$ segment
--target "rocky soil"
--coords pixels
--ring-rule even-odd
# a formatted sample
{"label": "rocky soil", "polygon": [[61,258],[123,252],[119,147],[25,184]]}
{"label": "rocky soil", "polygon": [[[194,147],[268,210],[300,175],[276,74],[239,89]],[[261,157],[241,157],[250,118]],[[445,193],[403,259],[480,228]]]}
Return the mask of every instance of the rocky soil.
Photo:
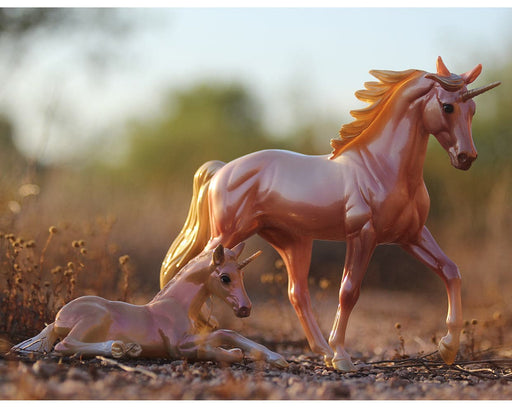
{"label": "rocky soil", "polygon": [[[135,399],[214,400],[345,400],[498,399],[505,400],[512,399],[512,347],[506,343],[510,341],[510,323],[505,315],[498,314],[491,308],[469,310],[469,315],[482,314],[481,318],[468,321],[466,325],[459,358],[454,365],[447,366],[439,359],[434,342],[444,334],[443,316],[444,308],[407,294],[385,293],[367,293],[360,303],[360,309],[355,312],[347,338],[347,348],[353,357],[358,372],[341,373],[324,366],[320,357],[309,352],[294,317],[287,306],[267,305],[256,308],[251,320],[235,320],[229,326],[283,354],[290,364],[286,369],[273,368],[264,363],[247,360],[240,364],[226,365],[210,362],[188,362],[180,360],[115,360],[98,357],[90,359],[50,355],[22,358],[4,355],[0,357],[0,399],[111,400]],[[320,316],[325,310],[320,303],[316,308]],[[292,337],[287,342],[283,336]]]}

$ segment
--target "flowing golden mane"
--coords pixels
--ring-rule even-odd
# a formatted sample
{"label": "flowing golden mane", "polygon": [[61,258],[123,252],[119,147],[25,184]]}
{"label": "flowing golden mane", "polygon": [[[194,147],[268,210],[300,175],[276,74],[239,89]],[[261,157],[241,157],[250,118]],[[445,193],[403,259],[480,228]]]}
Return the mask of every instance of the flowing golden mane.
{"label": "flowing golden mane", "polygon": [[350,111],[350,113],[356,120],[350,123],[343,125],[339,133],[340,138],[331,139],[330,143],[333,149],[331,159],[336,158],[343,150],[345,146],[359,136],[373,122],[396,89],[398,88],[414,74],[419,75],[424,72],[412,69],[403,71],[375,70],[371,70],[370,74],[377,78],[380,82],[366,82],[364,85],[366,89],[356,91],[355,96],[360,100],[371,104],[363,109]]}

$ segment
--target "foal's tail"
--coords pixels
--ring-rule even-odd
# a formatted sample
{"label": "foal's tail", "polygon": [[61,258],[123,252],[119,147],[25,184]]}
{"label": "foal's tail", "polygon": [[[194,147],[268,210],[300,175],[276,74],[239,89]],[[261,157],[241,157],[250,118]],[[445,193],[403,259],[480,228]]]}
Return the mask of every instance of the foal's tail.
{"label": "foal's tail", "polygon": [[54,344],[57,339],[57,335],[54,331],[54,323],[51,323],[42,330],[39,334],[16,345],[11,348],[10,352],[22,354],[27,354],[35,352],[40,353],[47,353],[51,352]]}
{"label": "foal's tail", "polygon": [[171,279],[175,276],[178,271],[194,257],[200,253],[206,245],[210,236],[210,224],[208,200],[208,190],[210,182],[213,176],[225,163],[220,161],[209,161],[201,166],[195,173],[193,183],[193,193],[188,216],[181,231],[170,247],[162,264],[160,274],[160,287],[163,288],[167,283]]}

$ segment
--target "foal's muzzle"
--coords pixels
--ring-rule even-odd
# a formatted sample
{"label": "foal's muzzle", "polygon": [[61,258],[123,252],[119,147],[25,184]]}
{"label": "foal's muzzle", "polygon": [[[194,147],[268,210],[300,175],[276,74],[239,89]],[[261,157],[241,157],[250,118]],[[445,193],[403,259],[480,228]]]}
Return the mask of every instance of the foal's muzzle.
{"label": "foal's muzzle", "polygon": [[236,316],[242,318],[244,318],[250,316],[251,311],[251,307],[249,306],[241,306],[236,312]]}

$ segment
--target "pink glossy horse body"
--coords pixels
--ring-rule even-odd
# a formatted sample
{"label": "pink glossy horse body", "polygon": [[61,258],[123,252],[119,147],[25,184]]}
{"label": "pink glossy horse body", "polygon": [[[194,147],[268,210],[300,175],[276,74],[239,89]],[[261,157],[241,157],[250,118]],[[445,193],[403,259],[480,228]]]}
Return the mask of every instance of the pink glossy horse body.
{"label": "pink glossy horse body", "polygon": [[13,347],[12,351],[16,353],[49,352],[53,351],[65,355],[78,354],[88,356],[102,355],[116,357],[182,358],[196,360],[211,360],[227,362],[241,362],[245,352],[248,357],[258,360],[265,360],[279,367],[286,367],[287,363],[282,356],[257,343],[229,330],[207,330],[200,312],[206,300],[213,295],[227,303],[238,317],[248,317],[251,310],[251,303],[244,286],[242,268],[255,258],[259,252],[240,263],[236,262],[244,246],[242,242],[231,250],[219,245],[213,250],[205,251],[185,265],[177,276],[146,305],[135,305],[119,301],[110,301],[97,296],[83,296],[68,303],[57,314],[54,322],[47,326],[40,334]]}
{"label": "pink glossy horse body", "polygon": [[[450,72],[438,57],[436,74],[411,69],[403,72],[371,71],[381,81],[365,83],[366,89],[355,93],[358,98],[372,104],[367,109],[350,112],[357,120],[342,127],[339,139],[332,139],[333,153],[329,155],[311,156],[280,150],[266,150],[250,154],[225,164],[217,161],[208,162],[197,171],[194,180],[194,193],[188,218],[182,231],[169,250],[161,269],[161,286],[165,284],[185,262],[204,248],[211,249],[220,243],[231,246],[257,233],[268,241],[281,256],[287,268],[289,279],[289,298],[300,320],[312,350],[322,354],[327,364],[345,372],[355,367],[345,349],[345,333],[350,314],[359,296],[361,283],[373,251],[378,244],[394,243],[399,245],[438,274],[445,283],[448,296],[447,335],[439,342],[439,351],[445,362],[452,363],[457,353],[462,325],[461,292],[461,278],[458,268],[443,252],[425,226],[430,204],[428,193],[423,180],[423,166],[430,134],[434,135],[447,152],[454,167],[466,170],[478,156],[471,136],[471,123],[475,108],[473,97],[495,87],[498,83],[472,90],[466,88],[481,73],[481,65],[459,76]],[[347,250],[339,295],[339,305],[328,343],[324,338],[313,314],[307,282],[313,239],[346,240]]]}

